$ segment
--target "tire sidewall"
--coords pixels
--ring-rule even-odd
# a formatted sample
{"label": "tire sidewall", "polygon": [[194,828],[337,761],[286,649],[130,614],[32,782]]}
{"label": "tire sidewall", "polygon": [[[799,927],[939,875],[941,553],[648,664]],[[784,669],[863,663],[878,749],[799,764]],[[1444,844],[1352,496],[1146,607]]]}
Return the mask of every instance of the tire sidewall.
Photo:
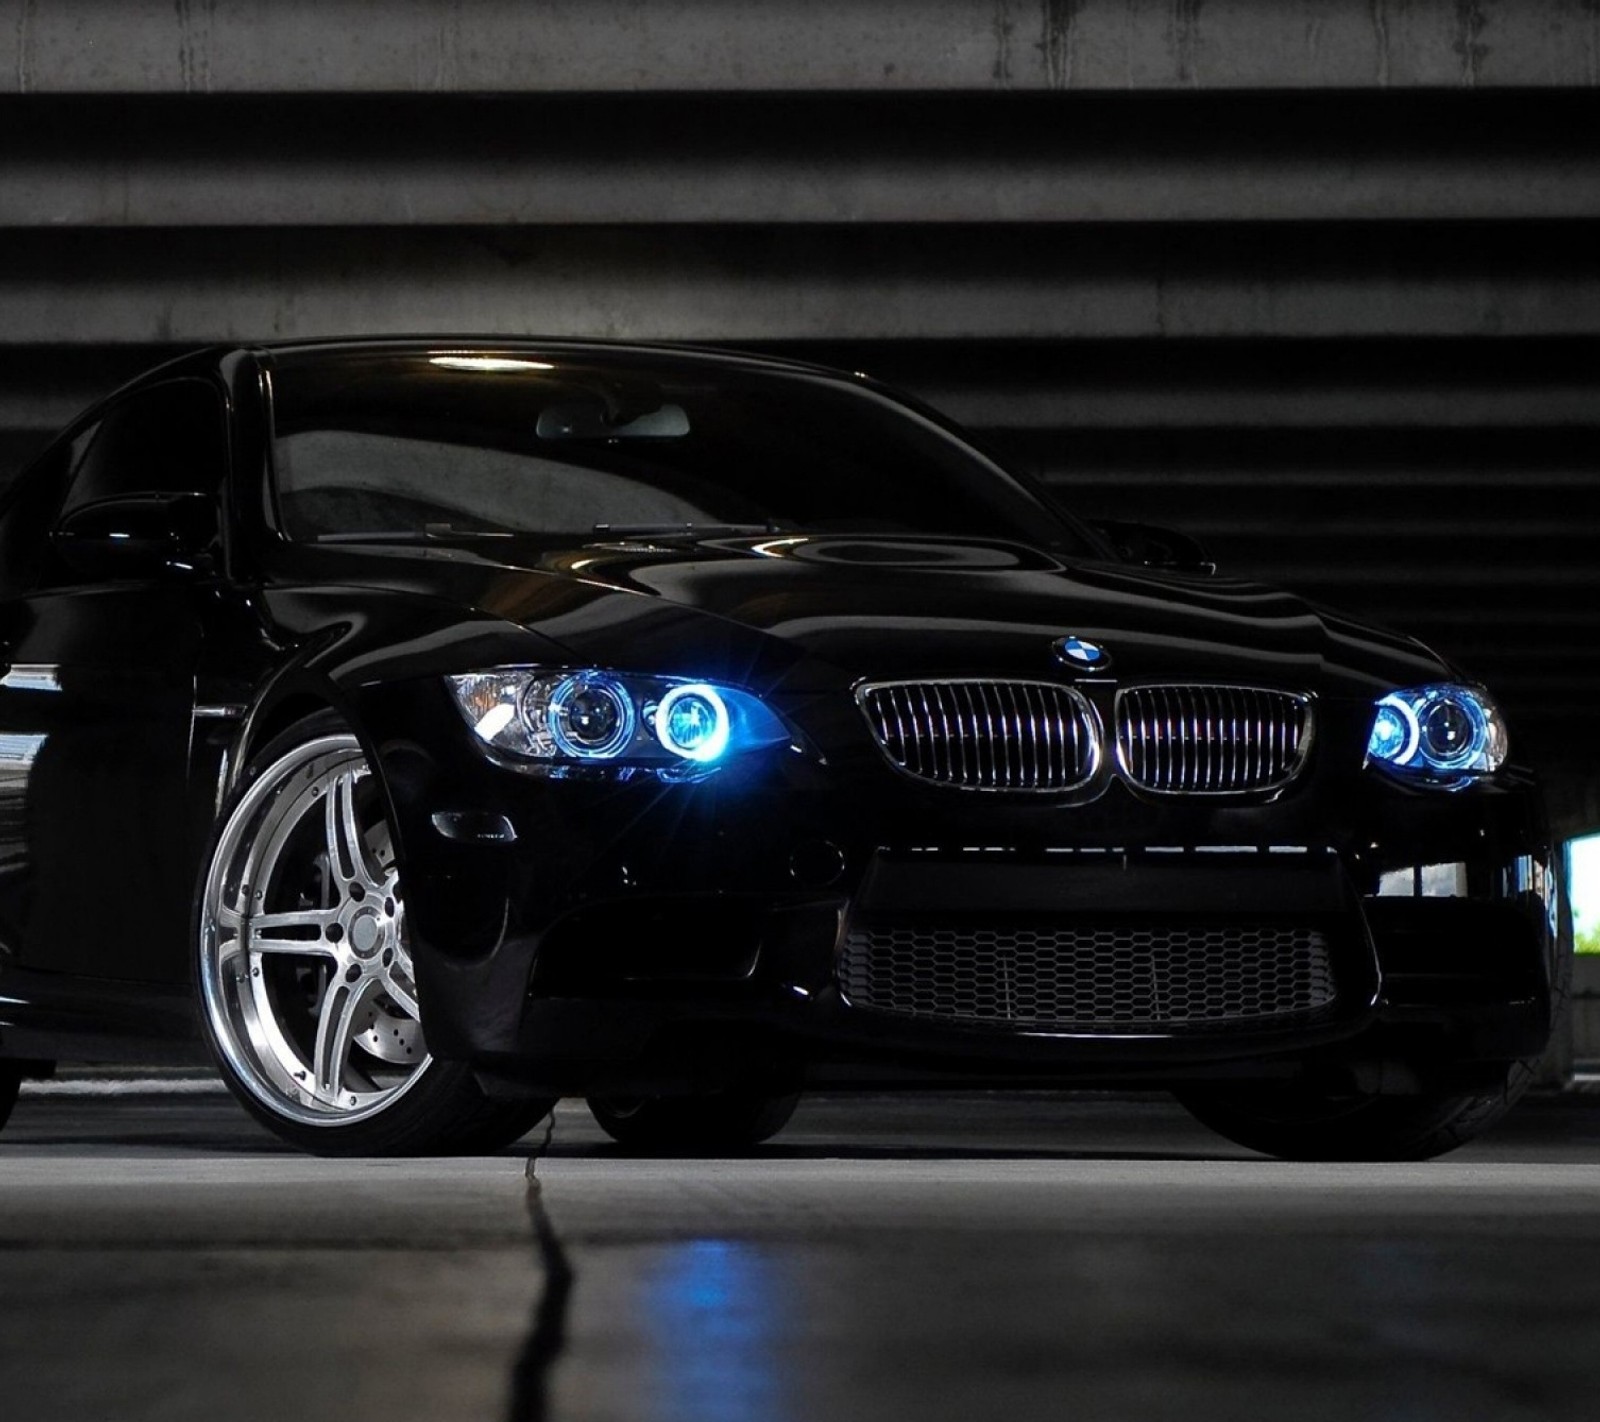
{"label": "tire sidewall", "polygon": [[311,1153],[336,1156],[413,1154],[449,1151],[453,1124],[467,1125],[462,1116],[471,1116],[482,1098],[467,1064],[429,1059],[414,1082],[391,1105],[359,1121],[315,1126],[277,1114],[240,1077],[213,1023],[203,981],[207,917],[206,895],[213,864],[232,816],[264,773],[294,749],[322,736],[352,734],[349,724],[329,710],[306,718],[284,730],[251,755],[215,820],[199,868],[190,915],[190,971],[192,991],[204,1041],[227,1087],[245,1109],[271,1132]]}

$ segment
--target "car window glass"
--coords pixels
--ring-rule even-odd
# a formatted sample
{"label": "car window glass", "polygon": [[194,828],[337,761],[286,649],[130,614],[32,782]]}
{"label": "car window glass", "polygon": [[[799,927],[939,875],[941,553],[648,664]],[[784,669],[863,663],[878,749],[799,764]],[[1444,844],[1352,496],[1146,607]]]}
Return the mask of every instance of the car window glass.
{"label": "car window glass", "polygon": [[59,441],[17,478],[0,501],[0,597],[17,597],[36,585],[51,554],[49,535],[60,509],[68,478],[98,430],[98,424],[89,426],[73,438]]}
{"label": "car window glass", "polygon": [[597,522],[617,524],[717,522],[723,513],[643,480],[513,451],[361,431],[315,430],[280,438],[276,450],[277,470],[293,532],[333,530],[369,531],[418,529],[434,523],[448,523],[455,529],[588,530]]}
{"label": "car window glass", "polygon": [[106,415],[73,476],[63,513],[106,498],[143,493],[217,493],[226,466],[226,438],[220,394],[207,383],[197,380],[180,380],[158,386],[128,398]]}
{"label": "car window glass", "polygon": [[280,526],[293,540],[493,532],[563,537],[692,526],[767,531],[989,535],[1082,553],[1093,545],[1056,508],[934,416],[876,390],[829,374],[629,353],[567,358],[552,351],[549,359],[322,353],[284,358],[273,371],[274,470]]}

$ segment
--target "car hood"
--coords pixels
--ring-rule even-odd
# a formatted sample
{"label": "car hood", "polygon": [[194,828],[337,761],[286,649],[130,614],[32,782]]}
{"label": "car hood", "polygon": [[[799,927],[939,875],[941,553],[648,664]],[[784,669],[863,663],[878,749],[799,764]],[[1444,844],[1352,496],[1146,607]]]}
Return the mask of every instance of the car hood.
{"label": "car hood", "polygon": [[757,689],[824,690],[870,678],[988,675],[1058,677],[1067,674],[1052,648],[1067,634],[1099,643],[1110,655],[1102,677],[1122,682],[1168,679],[1284,685],[1331,695],[1369,696],[1384,688],[1438,679],[1449,669],[1416,641],[1332,614],[1286,591],[1236,581],[1165,574],[1102,561],[1063,562],[1023,545],[988,540],[917,537],[775,535],[757,538],[600,544],[571,551],[485,558],[479,549],[339,550],[343,580],[441,594],[555,640],[576,662],[733,681]]}

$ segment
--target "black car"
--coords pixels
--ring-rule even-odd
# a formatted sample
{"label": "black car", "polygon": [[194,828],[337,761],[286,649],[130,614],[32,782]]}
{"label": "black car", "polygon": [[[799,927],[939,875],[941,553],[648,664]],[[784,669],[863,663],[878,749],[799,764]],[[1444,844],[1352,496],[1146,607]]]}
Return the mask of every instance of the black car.
{"label": "black car", "polygon": [[644,1147],[748,1146],[779,1130],[802,1088],[1144,1086],[1173,1089],[1200,1119],[1238,1142],[1284,1156],[1415,1158],[1451,1149],[1502,1115],[1545,1045],[1563,977],[1550,846],[1534,779],[1508,762],[1505,725],[1488,693],[1412,639],[1353,622],[1284,592],[1217,578],[1183,537],[1137,526],[1086,526],[935,413],[860,376],[755,356],[600,342],[406,339],[209,350],[155,371],[80,418],[7,490],[0,527],[0,1102],[54,1061],[178,1056],[205,1041],[242,1104],[281,1136],[320,1153],[492,1150],[522,1135],[560,1094],[582,1094],[616,1140]]}

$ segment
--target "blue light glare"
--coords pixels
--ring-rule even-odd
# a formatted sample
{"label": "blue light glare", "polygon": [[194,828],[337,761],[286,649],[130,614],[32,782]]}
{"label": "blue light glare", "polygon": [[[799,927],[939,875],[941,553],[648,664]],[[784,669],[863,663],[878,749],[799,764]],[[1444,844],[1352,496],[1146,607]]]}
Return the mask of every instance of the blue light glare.
{"label": "blue light glare", "polygon": [[635,714],[633,701],[624,685],[616,679],[601,673],[587,672],[565,678],[550,695],[547,726],[556,746],[565,754],[580,760],[602,760],[614,758],[630,744],[634,736]]}
{"label": "blue light glare", "polygon": [[457,707],[480,742],[539,775],[626,779],[637,773],[674,781],[698,781],[747,753],[782,746],[798,748],[795,733],[756,695],[722,684],[600,669],[510,668],[449,676],[446,680]]}
{"label": "blue light glare", "polygon": [[1427,780],[1461,783],[1462,777],[1491,772],[1499,768],[1506,758],[1506,733],[1497,708],[1484,692],[1473,687],[1444,683],[1397,691],[1376,702],[1367,751],[1368,761]]}
{"label": "blue light glare", "polygon": [[710,1310],[726,1308],[735,1300],[738,1256],[733,1246],[721,1240],[707,1239],[689,1242],[676,1253],[675,1267],[666,1279],[667,1292],[681,1308]]}
{"label": "blue light glare", "polygon": [[1415,716],[1410,707],[1401,698],[1390,696],[1378,703],[1369,742],[1368,753],[1372,758],[1399,764],[1407,763],[1415,753],[1419,732]]}
{"label": "blue light glare", "polygon": [[731,730],[729,710],[722,697],[709,685],[699,683],[676,686],[661,699],[655,715],[655,731],[662,745],[677,756],[700,764],[707,764],[720,758],[729,747]]}
{"label": "blue light glare", "polygon": [[795,1413],[787,1404],[792,1340],[796,1329],[789,1288],[765,1252],[738,1241],[704,1238],[677,1243],[656,1252],[644,1275],[638,1300],[646,1345],[633,1364],[654,1403],[650,1415],[696,1418],[697,1422],[781,1422]]}

